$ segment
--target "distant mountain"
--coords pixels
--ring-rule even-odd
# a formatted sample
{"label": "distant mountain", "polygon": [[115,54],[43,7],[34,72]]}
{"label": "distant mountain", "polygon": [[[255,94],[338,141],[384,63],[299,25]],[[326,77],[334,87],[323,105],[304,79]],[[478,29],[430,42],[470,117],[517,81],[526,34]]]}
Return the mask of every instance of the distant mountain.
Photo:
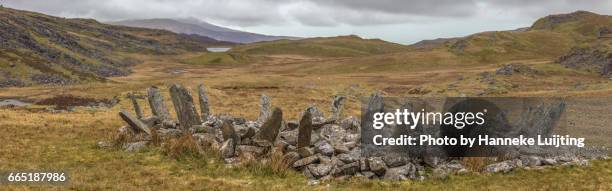
{"label": "distant mountain", "polygon": [[130,71],[129,67],[140,62],[128,55],[137,54],[171,54],[192,51],[205,51],[206,47],[229,45],[233,43],[218,41],[207,37],[179,34],[163,30],[137,28],[104,24],[91,19],[68,19],[50,16],[38,13],[7,8],[0,8],[0,88],[5,87],[26,86],[40,84],[69,84],[93,81],[105,81],[106,77],[127,75]]}
{"label": "distant mountain", "polygon": [[299,39],[295,37],[279,36],[271,36],[246,32],[231,29],[214,25],[206,22],[191,18],[192,19],[156,19],[134,20],[129,20],[114,22],[110,22],[109,24],[137,27],[156,29],[162,29],[172,31],[177,33],[192,34],[197,34],[219,40],[240,43],[249,43],[265,41],[270,41],[284,39]]}

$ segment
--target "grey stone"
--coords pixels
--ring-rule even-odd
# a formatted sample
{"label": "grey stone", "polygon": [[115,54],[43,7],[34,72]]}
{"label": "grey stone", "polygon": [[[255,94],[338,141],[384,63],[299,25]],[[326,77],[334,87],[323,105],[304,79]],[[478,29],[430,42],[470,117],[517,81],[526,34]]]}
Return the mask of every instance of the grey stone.
{"label": "grey stone", "polygon": [[346,97],[340,96],[334,96],[331,107],[332,113],[331,120],[337,121],[340,117],[343,111],[345,102],[346,102]]}
{"label": "grey stone", "polygon": [[333,146],[326,141],[322,140],[316,143],[315,144],[315,153],[320,153],[327,156],[331,156],[334,154],[334,150]]}
{"label": "grey stone", "polygon": [[360,128],[361,127],[360,122],[358,119],[352,116],[346,118],[340,122],[342,128],[349,130],[354,130],[358,131]]}
{"label": "grey stone", "polygon": [[122,109],[119,113],[120,117],[129,125],[134,132],[144,132],[149,135],[151,134],[151,130],[143,123],[139,119],[135,118],[129,114],[129,113],[123,110]]}
{"label": "grey stone", "polygon": [[323,123],[325,121],[325,117],[322,112],[319,111],[317,107],[313,106],[312,106],[308,108],[307,107],[306,112],[307,112],[311,113],[313,125],[315,123]]}
{"label": "grey stone", "polygon": [[327,164],[332,163],[332,157],[324,156],[326,155],[317,154],[317,155],[319,158],[320,163],[322,163]]}
{"label": "grey stone", "polygon": [[170,87],[170,93],[180,126],[183,130],[187,130],[189,128],[193,125],[200,125],[202,122],[193,103],[193,98],[190,92],[185,88],[177,84],[175,84]]}
{"label": "grey stone", "polygon": [[364,158],[360,158],[359,160],[360,164],[360,170],[363,171],[368,171],[370,170],[369,166],[369,162],[367,161],[370,161]]}
{"label": "grey stone", "polygon": [[309,180],[307,184],[309,186],[315,186],[320,184],[320,181],[318,180]]}
{"label": "grey stone", "polygon": [[105,149],[110,148],[114,145],[111,142],[107,141],[99,141],[97,144],[98,148]]}
{"label": "grey stone", "polygon": [[359,162],[354,162],[352,163],[346,164],[340,167],[338,172],[335,174],[334,174],[335,176],[342,175],[353,175],[358,172],[359,172],[360,169]]}
{"label": "grey stone", "polygon": [[238,144],[240,142],[240,138],[236,132],[233,125],[230,123],[226,121],[224,121],[221,129],[222,131],[223,140],[233,139],[234,140],[233,142],[234,144]]}
{"label": "grey stone", "polygon": [[295,121],[291,120],[293,121],[289,121],[286,123],[287,129],[287,130],[291,130],[295,129],[299,127],[299,122]]}
{"label": "grey stone", "polygon": [[139,152],[143,150],[147,147],[147,141],[138,141],[140,142],[126,143],[123,147],[123,149],[128,152]]}
{"label": "grey stone", "polygon": [[205,86],[203,84],[199,84],[201,85],[198,85],[198,96],[200,104],[201,116],[202,120],[206,121],[211,113],[210,112],[210,108]]}
{"label": "grey stone", "polygon": [[284,131],[279,134],[281,138],[287,142],[288,144],[293,145],[297,145],[298,139],[298,131],[296,130],[291,130],[289,131]]}
{"label": "grey stone", "polygon": [[512,161],[508,160],[510,161],[505,161],[497,163],[492,164],[485,166],[484,171],[490,173],[504,172],[505,173],[510,171],[514,169],[517,165],[516,166],[516,161]]}
{"label": "grey stone", "polygon": [[153,115],[159,117],[162,122],[169,120],[170,120],[170,115],[168,111],[168,109],[164,102],[164,100],[162,96],[158,87],[153,86],[147,89],[148,99],[149,104]]}
{"label": "grey stone", "polygon": [[137,101],[136,96],[132,93],[128,93],[128,97],[131,101],[137,117],[138,119],[142,119],[143,118],[143,114],[140,106]]}
{"label": "grey stone", "polygon": [[339,154],[348,153],[350,152],[349,148],[343,144],[337,144],[333,145],[333,146],[335,153]]}
{"label": "grey stone", "polygon": [[369,179],[371,179],[377,176],[376,175],[374,172],[368,171],[362,171],[361,174],[365,177]]}
{"label": "grey stone", "polygon": [[345,163],[352,163],[359,160],[358,156],[354,156],[350,154],[340,154],[336,156],[338,159]]}
{"label": "grey stone", "polygon": [[221,146],[220,151],[221,157],[224,158],[230,158],[234,156],[235,152],[235,144],[233,139],[232,138],[228,138],[230,139],[225,140]]}
{"label": "grey stone", "polygon": [[329,174],[332,169],[332,165],[328,164],[309,164],[311,165],[307,165],[307,167],[311,173],[315,178],[320,178]]}
{"label": "grey stone", "polygon": [[416,171],[415,167],[410,162],[406,165],[387,169],[383,178],[389,180],[405,180],[409,178],[410,177],[415,177]]}
{"label": "grey stone", "polygon": [[161,128],[162,129],[158,129],[157,132],[158,136],[164,139],[173,138],[179,138],[182,134],[183,133],[179,130],[175,129]]}
{"label": "grey stone", "polygon": [[541,166],[542,164],[541,158],[537,156],[529,156],[521,158],[521,160],[524,165],[533,167],[536,166]]}
{"label": "grey stone", "polygon": [[294,168],[298,168],[314,163],[319,161],[319,159],[318,157],[313,155],[309,157],[303,158],[293,163],[292,167]]}
{"label": "grey stone", "polygon": [[382,158],[383,157],[372,157],[368,159],[368,162],[370,170],[380,176],[384,175],[387,169],[387,167],[385,163]]}
{"label": "grey stone", "polygon": [[298,129],[298,139],[297,148],[307,147],[310,146],[311,142],[312,124],[312,114],[309,112],[304,112],[304,113],[300,121]]}
{"label": "grey stone", "polygon": [[150,127],[154,127],[155,125],[159,123],[159,118],[155,116],[152,116],[148,117],[140,118],[141,122],[143,122],[146,126]]}
{"label": "grey stone", "polygon": [[395,154],[389,154],[383,156],[383,160],[388,167],[396,167],[405,165],[408,161],[408,159],[402,156],[399,156]]}
{"label": "grey stone", "polygon": [[283,157],[285,161],[287,161],[288,164],[291,165],[295,162],[301,158],[300,155],[296,152],[289,152],[287,153],[283,156]]}
{"label": "grey stone", "polygon": [[260,112],[259,116],[257,120],[259,123],[263,123],[265,121],[270,117],[271,113],[271,107],[272,109],[270,97],[266,96],[268,95],[262,94],[260,100]]}
{"label": "grey stone", "polygon": [[308,157],[314,155],[314,149],[313,149],[309,147],[301,147],[303,148],[298,148],[297,151],[301,157]]}
{"label": "grey stone", "polygon": [[557,163],[557,161],[553,159],[549,158],[545,158],[547,159],[544,159],[541,161],[543,165],[556,165]]}
{"label": "grey stone", "polygon": [[266,149],[263,147],[254,146],[250,145],[238,145],[236,149],[239,154],[248,153],[250,153],[257,157],[261,156],[266,153]]}
{"label": "grey stone", "polygon": [[277,108],[273,108],[272,114],[263,124],[259,132],[260,133],[255,136],[255,139],[260,140],[265,140],[271,143],[273,143],[278,135],[282,124],[282,113],[281,109]]}

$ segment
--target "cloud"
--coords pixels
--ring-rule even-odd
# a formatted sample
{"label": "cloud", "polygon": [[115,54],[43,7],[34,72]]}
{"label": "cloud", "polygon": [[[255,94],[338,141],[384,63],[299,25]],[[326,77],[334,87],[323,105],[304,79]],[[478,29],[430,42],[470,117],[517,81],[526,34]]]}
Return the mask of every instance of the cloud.
{"label": "cloud", "polygon": [[159,18],[183,18],[192,17],[227,25],[244,27],[259,26],[278,26],[296,24],[307,26],[326,27],[342,25],[357,26],[370,26],[405,23],[433,22],[443,19],[453,19],[477,17],[499,16],[531,18],[554,13],[568,12],[578,10],[589,10],[607,14],[612,13],[612,5],[611,1],[589,0],[578,1],[572,0],[542,0],[538,1],[528,0],[441,0],[434,1],[426,0],[222,0],[101,0],[9,0],[3,2],[6,6],[40,12],[65,17],[87,17],[107,21],[130,19]]}

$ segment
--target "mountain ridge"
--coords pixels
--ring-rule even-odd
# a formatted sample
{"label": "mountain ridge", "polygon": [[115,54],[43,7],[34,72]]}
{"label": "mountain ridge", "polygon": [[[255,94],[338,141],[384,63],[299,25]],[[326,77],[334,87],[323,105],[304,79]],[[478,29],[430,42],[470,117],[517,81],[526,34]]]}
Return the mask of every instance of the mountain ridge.
{"label": "mountain ridge", "polygon": [[218,40],[239,43],[249,43],[287,39],[300,39],[296,37],[280,36],[273,36],[241,31],[219,26],[203,21],[192,18],[182,19],[156,18],[154,19],[127,20],[111,22],[108,24],[157,29],[162,29],[172,31],[177,33],[192,34],[196,34],[209,37]]}

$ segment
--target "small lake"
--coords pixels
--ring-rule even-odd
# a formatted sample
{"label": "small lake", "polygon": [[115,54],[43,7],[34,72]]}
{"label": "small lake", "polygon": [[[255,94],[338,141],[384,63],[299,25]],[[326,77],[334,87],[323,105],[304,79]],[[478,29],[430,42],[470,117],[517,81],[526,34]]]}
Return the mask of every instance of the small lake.
{"label": "small lake", "polygon": [[232,48],[217,47],[213,47],[215,48],[207,48],[208,51],[213,52],[226,52],[230,50]]}
{"label": "small lake", "polygon": [[0,106],[14,106],[21,107],[31,105],[31,103],[28,103],[17,100],[12,99],[9,99],[5,100],[0,100]]}

